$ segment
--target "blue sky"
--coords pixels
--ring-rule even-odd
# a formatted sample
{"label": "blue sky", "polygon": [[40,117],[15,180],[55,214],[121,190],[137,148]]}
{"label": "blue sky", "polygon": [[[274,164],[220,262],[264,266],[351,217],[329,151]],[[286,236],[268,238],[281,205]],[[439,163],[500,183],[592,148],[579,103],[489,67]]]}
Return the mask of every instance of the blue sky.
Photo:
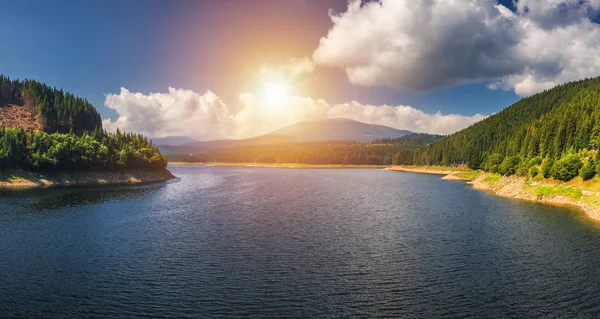
{"label": "blue sky", "polygon": [[[103,117],[118,118],[119,112],[104,106],[106,94],[119,94],[121,87],[148,95],[152,92],[167,92],[169,87],[190,90],[202,94],[209,89],[234,110],[240,93],[254,90],[253,76],[262,65],[276,66],[294,58],[310,57],[319,46],[319,39],[327,36],[334,23],[327,13],[331,9],[340,15],[348,10],[348,1],[342,0],[191,1],[130,0],[126,1],[41,1],[21,0],[3,2],[0,14],[0,26],[6,31],[3,42],[8,44],[0,53],[0,73],[16,78],[32,78],[64,89],[86,98],[95,105]],[[522,97],[514,92],[525,82],[488,67],[480,73],[471,74],[466,64],[463,70],[454,72],[446,82],[431,85],[431,77],[422,80],[424,86],[417,89],[405,85],[407,80],[396,75],[377,74],[382,80],[374,84],[352,83],[346,72],[352,65],[338,65],[347,57],[336,53],[331,60],[326,57],[304,81],[309,84],[296,89],[296,95],[321,98],[332,104],[355,100],[363,104],[384,105],[408,105],[429,114],[438,112],[468,116],[479,114],[487,115],[499,111]],[[514,74],[521,75],[519,68],[530,70],[532,65],[518,66],[507,64],[507,68],[517,68]],[[503,80],[504,89],[488,89],[489,85]],[[549,14],[538,18],[530,14],[526,18],[544,23]],[[501,1],[505,7],[518,11],[511,1]],[[534,11],[533,0],[521,0],[531,3],[526,11]],[[538,84],[554,82],[535,78]],[[486,58],[497,57],[488,52]],[[436,61],[429,61],[434,69]],[[461,61],[459,55],[452,61]]]}

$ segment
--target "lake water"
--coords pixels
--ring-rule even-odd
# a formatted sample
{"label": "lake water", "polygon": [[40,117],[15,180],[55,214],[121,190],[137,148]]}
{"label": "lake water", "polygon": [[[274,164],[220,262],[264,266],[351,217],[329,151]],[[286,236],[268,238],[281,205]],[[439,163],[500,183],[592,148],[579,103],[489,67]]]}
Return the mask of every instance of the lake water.
{"label": "lake water", "polygon": [[389,317],[412,318],[489,318],[508,317],[529,318],[562,317],[596,318],[600,316],[600,227],[577,210],[507,199],[476,190],[458,181],[445,181],[436,176],[368,169],[297,169],[206,167],[170,167],[181,180],[153,186],[46,190],[1,193],[0,198],[0,317],[73,318],[87,317],[260,318],[281,317],[304,318],[370,318]]}

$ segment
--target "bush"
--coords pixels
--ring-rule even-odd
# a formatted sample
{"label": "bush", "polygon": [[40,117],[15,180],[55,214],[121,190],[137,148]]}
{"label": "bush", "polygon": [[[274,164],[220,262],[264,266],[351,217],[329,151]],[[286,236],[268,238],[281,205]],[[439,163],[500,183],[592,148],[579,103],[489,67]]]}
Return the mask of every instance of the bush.
{"label": "bush", "polygon": [[493,153],[495,154],[490,155],[487,161],[486,166],[486,170],[490,171],[494,173],[498,173],[498,168],[499,164],[503,161],[503,157],[502,155],[498,153]]}
{"label": "bush", "polygon": [[528,167],[537,166],[541,164],[542,164],[542,160],[541,156],[537,156],[528,161]]}
{"label": "bush", "polygon": [[529,170],[529,174],[531,177],[535,177],[539,174],[539,170],[537,166],[532,166]]}
{"label": "bush", "polygon": [[596,169],[595,164],[593,159],[591,159],[581,168],[580,172],[580,176],[584,179],[582,180],[588,180],[593,178],[596,174]]}
{"label": "bush", "polygon": [[515,174],[518,176],[526,176],[528,175],[528,171],[527,167],[523,166],[519,166],[516,170]]}
{"label": "bush", "polygon": [[565,156],[555,163],[552,169],[552,173],[553,177],[559,180],[564,181],[568,181],[572,179],[578,175],[581,168],[582,168],[583,164],[581,160],[576,154],[570,154]]}
{"label": "bush", "polygon": [[554,165],[554,160],[549,158],[547,158],[543,161],[542,166],[542,173],[544,178],[550,178],[552,174],[552,169]]}
{"label": "bush", "polygon": [[518,166],[521,161],[519,157],[517,156],[507,156],[498,167],[498,172],[502,175],[511,175],[515,174],[517,166]]}

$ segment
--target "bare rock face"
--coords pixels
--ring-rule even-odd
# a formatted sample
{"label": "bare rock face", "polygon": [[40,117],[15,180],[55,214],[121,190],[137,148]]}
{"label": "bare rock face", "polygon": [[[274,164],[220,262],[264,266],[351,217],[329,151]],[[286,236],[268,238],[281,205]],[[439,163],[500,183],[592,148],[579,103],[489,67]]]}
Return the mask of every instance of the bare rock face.
{"label": "bare rock face", "polygon": [[41,130],[42,126],[41,120],[34,110],[30,107],[17,105],[8,104],[10,105],[0,105],[0,127],[16,127],[21,128],[26,131],[34,131]]}

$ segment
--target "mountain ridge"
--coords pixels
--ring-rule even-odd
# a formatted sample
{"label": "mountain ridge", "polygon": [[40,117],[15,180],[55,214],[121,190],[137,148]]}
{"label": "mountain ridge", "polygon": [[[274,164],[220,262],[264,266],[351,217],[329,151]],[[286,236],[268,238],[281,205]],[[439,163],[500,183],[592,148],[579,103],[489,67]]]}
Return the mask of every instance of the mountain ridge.
{"label": "mountain ridge", "polygon": [[[386,126],[366,123],[345,118],[328,118],[330,119],[301,121],[262,135],[241,139],[223,139],[204,141],[199,141],[194,138],[183,136],[170,136],[153,139],[154,144],[170,153],[171,148],[180,147],[185,148],[200,147],[204,148],[225,147],[256,144],[261,145],[273,143],[312,142],[345,141],[349,141],[366,142],[379,139],[390,139],[402,137],[415,133],[407,130],[401,130]],[[192,142],[179,143],[179,141],[184,139],[195,140]],[[334,130],[341,130],[341,133],[331,132]],[[171,143],[165,143],[166,140]]]}
{"label": "mountain ridge", "polygon": [[366,123],[345,118],[331,118],[327,119],[302,121],[290,125],[272,132],[266,135],[283,135],[292,136],[301,142],[327,141],[342,140],[351,140],[364,142],[376,139],[387,138],[396,138],[408,135],[414,133],[407,130],[401,130],[386,126]]}

